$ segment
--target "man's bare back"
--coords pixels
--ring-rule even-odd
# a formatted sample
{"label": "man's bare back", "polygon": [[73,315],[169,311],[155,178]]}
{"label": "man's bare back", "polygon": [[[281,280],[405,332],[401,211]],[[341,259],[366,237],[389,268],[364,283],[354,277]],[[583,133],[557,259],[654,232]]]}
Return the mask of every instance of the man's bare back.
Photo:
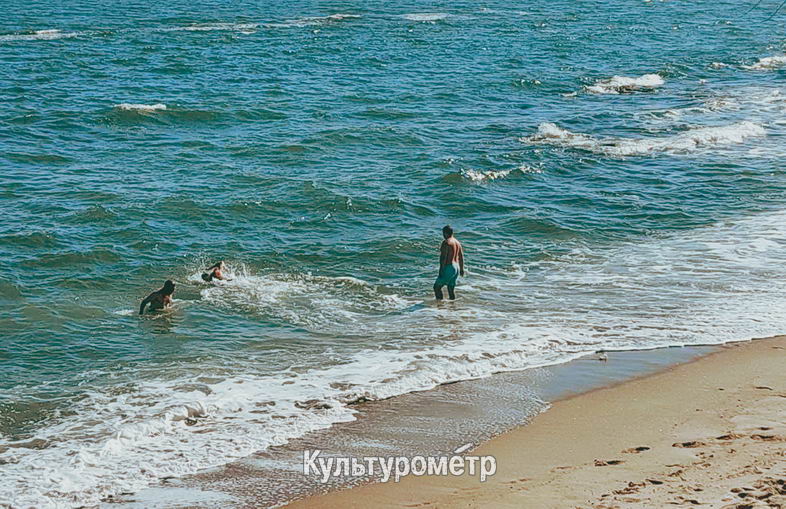
{"label": "man's bare back", "polygon": [[139,312],[140,316],[144,313],[145,307],[149,305],[149,312],[165,309],[172,305],[172,296],[175,290],[175,286],[173,281],[167,280],[162,288],[148,295],[141,303]]}
{"label": "man's bare back", "polygon": [[460,242],[454,237],[451,237],[443,241],[441,245],[441,254],[440,265],[446,265],[455,263],[459,263],[461,267],[461,274],[463,277],[463,249]]}
{"label": "man's bare back", "polygon": [[435,297],[439,300],[443,299],[442,287],[447,286],[450,300],[455,300],[455,295],[454,291],[458,275],[465,276],[463,249],[460,242],[453,235],[453,229],[449,226],[443,227],[443,241],[440,247],[440,261],[439,274],[434,286]]}

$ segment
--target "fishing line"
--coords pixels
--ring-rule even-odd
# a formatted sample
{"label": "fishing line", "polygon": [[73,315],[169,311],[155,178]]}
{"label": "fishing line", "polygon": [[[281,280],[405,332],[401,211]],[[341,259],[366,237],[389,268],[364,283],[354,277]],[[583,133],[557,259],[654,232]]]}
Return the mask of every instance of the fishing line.
{"label": "fishing line", "polygon": [[786,4],[786,0],[784,0],[776,10],[766,21],[770,21]]}
{"label": "fishing line", "polygon": [[758,0],[755,5],[745,12],[742,16],[746,16],[748,14],[753,10],[759,6],[762,2],[764,0]]}

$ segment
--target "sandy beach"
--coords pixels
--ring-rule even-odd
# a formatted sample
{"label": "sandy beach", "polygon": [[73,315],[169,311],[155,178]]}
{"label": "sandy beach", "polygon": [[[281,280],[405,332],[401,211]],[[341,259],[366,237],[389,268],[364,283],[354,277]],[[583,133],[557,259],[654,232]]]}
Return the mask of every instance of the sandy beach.
{"label": "sandy beach", "polygon": [[481,484],[477,477],[407,477],[399,483],[374,484],[312,497],[288,505],[292,508],[447,507],[465,508],[476,507],[591,508],[601,509],[688,506],[733,508],[786,507],[786,374],[786,337],[779,337],[725,345],[716,352],[657,373],[559,400],[529,424],[498,436],[475,449],[474,454],[496,456],[498,469],[495,476]]}

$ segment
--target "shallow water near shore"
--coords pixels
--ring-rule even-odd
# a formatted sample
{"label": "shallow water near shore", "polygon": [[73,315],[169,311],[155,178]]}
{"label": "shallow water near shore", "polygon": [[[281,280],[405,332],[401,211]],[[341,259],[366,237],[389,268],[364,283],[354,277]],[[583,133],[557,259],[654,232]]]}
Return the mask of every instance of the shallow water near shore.
{"label": "shallow water near shore", "polygon": [[309,433],[282,446],[273,447],[224,466],[204,471],[192,476],[165,479],[158,485],[134,494],[114,498],[106,509],[195,507],[211,508],[279,507],[287,502],[380,480],[382,476],[358,476],[336,475],[323,482],[321,472],[304,475],[304,451],[320,451],[321,457],[333,457],[450,456],[460,449],[471,451],[482,442],[530,421],[555,401],[652,374],[717,351],[722,347],[697,346],[637,351],[608,352],[602,356],[593,354],[563,364],[497,374],[485,378],[442,385],[431,390],[411,393],[394,398],[356,405],[356,421],[338,424],[332,428]]}
{"label": "shallow water near shore", "polygon": [[[225,463],[355,418],[353,402],[380,399],[503,371],[564,363],[592,351],[716,343],[772,335],[784,330],[786,183],[782,167],[786,103],[781,17],[767,23],[764,6],[742,17],[739,2],[605,2],[602,8],[565,1],[514,4],[499,2],[353,4],[290,2],[259,7],[134,1],[120,12],[90,5],[66,10],[51,2],[12,2],[0,23],[0,99],[0,160],[0,371],[0,501],[14,506],[75,507]],[[466,249],[469,275],[460,282],[457,302],[434,303],[431,292],[442,225],[451,222]],[[178,284],[173,311],[137,318],[138,301],[169,277]],[[227,260],[231,281],[205,284],[199,274],[217,259]]]}

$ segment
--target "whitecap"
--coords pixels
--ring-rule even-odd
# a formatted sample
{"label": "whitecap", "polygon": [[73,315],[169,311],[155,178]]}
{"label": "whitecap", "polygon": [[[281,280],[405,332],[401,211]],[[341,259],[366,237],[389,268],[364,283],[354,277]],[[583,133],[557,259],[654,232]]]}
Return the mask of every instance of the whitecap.
{"label": "whitecap", "polygon": [[611,78],[598,81],[593,85],[584,88],[589,92],[599,94],[617,94],[643,90],[651,90],[660,87],[665,83],[662,77],[656,74],[647,74],[634,78],[622,76],[614,76]]}
{"label": "whitecap", "polygon": [[442,20],[447,19],[450,15],[446,13],[409,13],[402,16],[402,17],[410,21],[429,23],[433,23]]}
{"label": "whitecap", "polygon": [[483,170],[463,169],[460,173],[463,178],[472,182],[487,182],[506,178],[515,173],[520,173],[524,174],[529,173],[541,173],[540,169],[531,167],[526,165],[523,165],[517,168],[509,170]]}
{"label": "whitecap", "polygon": [[158,111],[162,111],[167,109],[166,105],[161,103],[149,104],[120,103],[122,104],[115,105],[116,109],[127,111],[151,112]]}
{"label": "whitecap", "polygon": [[723,126],[695,128],[673,136],[634,139],[626,138],[602,138],[563,129],[552,123],[543,123],[539,125],[537,133],[529,137],[521,138],[521,142],[553,145],[579,149],[610,156],[625,156],[646,155],[656,153],[688,153],[701,149],[741,143],[750,138],[766,136],[766,130],[759,124],[747,121]]}
{"label": "whitecap", "polygon": [[257,23],[206,23],[204,24],[197,24],[185,26],[170,28],[167,30],[176,31],[236,31],[247,34],[255,32],[261,25]]}
{"label": "whitecap", "polygon": [[301,27],[322,25],[349,20],[361,19],[361,15],[340,13],[324,16],[317,16],[297,18],[278,23],[268,23],[263,26],[270,28],[278,28]]}
{"label": "whitecap", "polygon": [[64,39],[76,37],[81,34],[78,32],[63,32],[58,29],[47,29],[45,30],[40,30],[29,33],[10,34],[0,35],[0,41],[22,41],[45,40],[51,40]]}
{"label": "whitecap", "polygon": [[779,68],[786,65],[786,55],[781,55],[779,56],[773,56],[761,58],[755,63],[751,65],[747,66],[742,67],[749,70],[770,70]]}
{"label": "whitecap", "polygon": [[512,170],[488,171],[465,169],[460,172],[462,177],[473,182],[482,182],[491,181],[504,178],[510,174]]}

